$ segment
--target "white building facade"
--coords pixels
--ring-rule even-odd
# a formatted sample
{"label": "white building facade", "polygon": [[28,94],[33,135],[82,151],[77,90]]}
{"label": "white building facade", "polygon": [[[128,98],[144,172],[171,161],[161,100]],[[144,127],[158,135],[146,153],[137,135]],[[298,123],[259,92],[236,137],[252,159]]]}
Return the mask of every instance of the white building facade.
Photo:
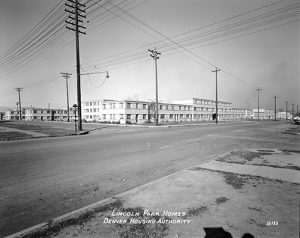
{"label": "white building facade", "polygon": [[260,108],[258,112],[258,109],[253,109],[252,112],[253,112],[252,115],[252,119],[256,120],[258,119],[258,115],[260,120],[268,120],[275,119],[275,114],[273,110],[267,109],[262,109]]}
{"label": "white building facade", "polygon": [[[23,108],[22,111],[22,120],[31,121],[36,121],[34,120],[41,121],[67,121],[68,117],[68,113],[67,110],[63,109],[55,109],[37,108],[31,107],[29,108]],[[5,112],[5,120],[19,120],[19,111],[16,109],[12,109]],[[74,117],[75,113],[73,108],[72,107],[69,111],[69,119],[70,121],[74,121]]]}
{"label": "white building facade", "polygon": [[[82,103],[82,117],[84,121],[91,122],[117,123],[124,124],[141,124],[155,121],[155,113],[156,107],[154,102],[129,100],[111,100],[105,99],[103,100],[97,100],[87,101]],[[159,122],[208,121],[213,121],[213,114],[215,114],[215,101],[204,99],[194,98],[188,100],[176,101],[173,103],[166,103],[160,102],[158,108]],[[229,102],[220,102],[218,104],[218,119],[221,121],[246,119],[246,109],[236,108],[232,108]]]}

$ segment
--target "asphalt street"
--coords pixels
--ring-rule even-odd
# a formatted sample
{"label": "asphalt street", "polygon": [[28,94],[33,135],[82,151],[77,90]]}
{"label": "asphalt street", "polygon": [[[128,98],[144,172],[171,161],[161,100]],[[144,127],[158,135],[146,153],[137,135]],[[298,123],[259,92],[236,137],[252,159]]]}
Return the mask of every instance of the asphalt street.
{"label": "asphalt street", "polygon": [[5,142],[0,143],[0,237],[8,235],[103,199],[120,193],[188,167],[199,165],[233,149],[255,148],[299,149],[299,137],[295,135],[282,134],[281,131],[288,128],[288,122],[242,122],[240,123],[162,128],[124,127],[110,127],[95,131],[89,135],[39,139]]}

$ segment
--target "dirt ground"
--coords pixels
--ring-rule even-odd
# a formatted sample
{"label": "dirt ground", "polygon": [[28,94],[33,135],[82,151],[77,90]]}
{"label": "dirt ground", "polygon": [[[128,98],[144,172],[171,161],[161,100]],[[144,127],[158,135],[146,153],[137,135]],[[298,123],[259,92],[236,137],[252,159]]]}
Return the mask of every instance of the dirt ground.
{"label": "dirt ground", "polygon": [[[40,234],[43,238],[46,234],[52,237],[86,237],[105,238],[162,237],[171,238],[185,237],[194,238],[205,237],[204,227],[221,227],[235,238],[242,237],[246,232],[256,237],[263,238],[276,237],[280,238],[284,237],[295,238],[299,235],[299,201],[300,187],[299,183],[271,179],[259,176],[253,176],[228,172],[216,171],[199,167],[194,167],[166,177],[158,181],[127,192],[115,198],[113,202],[97,209],[97,210],[79,218],[68,221],[64,225]],[[216,159],[228,163],[252,164],[270,166],[275,169],[279,161],[285,162],[278,169],[285,169],[298,170],[298,151],[262,150],[237,150]]]}
{"label": "dirt ground", "polygon": [[[134,194],[120,198],[119,206],[112,206],[104,211],[97,214],[86,222],[69,226],[51,237],[101,237],[105,238],[122,237],[195,237],[205,237],[203,227],[222,227],[231,233],[233,237],[241,237],[245,233],[250,233],[256,237],[298,237],[298,221],[299,213],[298,208],[299,184],[271,180],[259,177],[247,176],[218,172],[196,168],[185,172],[178,177],[174,176],[166,191],[165,184],[158,184]],[[180,221],[189,220],[189,223],[175,224],[166,224],[158,223],[159,219]],[[130,212],[140,212],[139,216],[132,215],[113,216],[117,211]],[[155,224],[131,224],[132,218],[137,221],[155,220]],[[116,224],[106,223],[110,220],[121,221],[127,220],[125,224]],[[154,212],[156,216],[142,215],[145,209]],[[164,211],[177,212],[176,216],[167,216],[163,214]],[[153,195],[153,189],[160,192]],[[179,212],[186,213],[183,217]]]}

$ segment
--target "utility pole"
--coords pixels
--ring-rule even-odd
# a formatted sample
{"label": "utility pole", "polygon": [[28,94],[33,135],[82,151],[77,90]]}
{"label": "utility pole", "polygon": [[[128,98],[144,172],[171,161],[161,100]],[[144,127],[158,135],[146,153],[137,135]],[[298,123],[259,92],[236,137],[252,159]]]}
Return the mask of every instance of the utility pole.
{"label": "utility pole", "polygon": [[286,120],[288,120],[287,114],[288,110],[288,101],[286,101]]}
{"label": "utility pole", "polygon": [[292,115],[294,118],[294,104],[292,104]]}
{"label": "utility pole", "polygon": [[154,59],[155,63],[155,68],[156,84],[156,126],[158,126],[158,82],[157,65],[157,60],[159,59],[159,55],[161,55],[161,53],[157,52],[155,47],[155,49],[153,50],[148,49],[149,52],[151,52],[151,55],[150,56]]}
{"label": "utility pole", "polygon": [[262,89],[258,87],[256,90],[257,92],[258,90],[258,122],[259,120],[259,110],[260,112],[259,107],[259,93]]}
{"label": "utility pole", "polygon": [[82,122],[81,101],[81,89],[80,70],[80,64],[79,43],[79,33],[83,34],[87,33],[80,30],[85,29],[87,28],[79,24],[83,22],[82,18],[86,18],[85,13],[87,12],[81,8],[85,8],[85,5],[78,2],[78,0],[67,0],[67,3],[65,3],[66,7],[68,7],[64,10],[69,13],[69,15],[68,20],[65,21],[68,25],[65,27],[70,30],[75,31],[76,35],[76,62],[77,84],[77,95],[78,117],[78,130],[81,131],[82,129]]}
{"label": "utility pole", "polygon": [[218,90],[217,79],[217,75],[218,71],[219,71],[221,70],[216,67],[216,69],[211,72],[215,72],[216,74],[216,125],[218,122]]}
{"label": "utility pole", "polygon": [[275,112],[274,119],[276,122],[276,102],[277,96],[276,95],[274,96],[275,102],[275,111],[274,109]]}
{"label": "utility pole", "polygon": [[22,112],[21,103],[20,92],[21,92],[23,88],[15,88],[18,92],[19,101],[18,105],[19,103],[19,120],[22,120]]}
{"label": "utility pole", "polygon": [[69,123],[69,102],[68,87],[68,78],[70,78],[70,75],[73,75],[69,73],[60,73],[62,74],[62,78],[63,76],[66,80],[66,84],[67,96],[67,120]]}

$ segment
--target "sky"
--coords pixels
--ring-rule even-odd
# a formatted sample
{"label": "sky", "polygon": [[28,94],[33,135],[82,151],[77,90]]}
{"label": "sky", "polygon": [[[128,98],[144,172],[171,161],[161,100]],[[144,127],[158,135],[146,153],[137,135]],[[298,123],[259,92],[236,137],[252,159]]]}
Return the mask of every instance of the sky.
{"label": "sky", "polygon": [[[218,96],[219,100],[232,102],[234,107],[257,108],[258,93],[256,89],[260,87],[260,108],[274,109],[274,96],[277,96],[277,109],[285,109],[286,100],[290,108],[293,103],[296,109],[300,104],[299,23],[299,1],[295,0],[180,0],[81,0],[87,7],[87,17],[82,24],[86,27],[86,35],[80,34],[80,53],[81,73],[87,73],[81,76],[81,89],[82,101],[105,99],[155,100],[155,65],[148,49],[157,49],[161,54],[157,62],[158,70],[158,87],[159,101],[168,102],[196,97],[215,100],[216,74],[212,72],[216,67],[220,69],[218,73]],[[0,0],[0,27],[1,31],[0,42],[0,107],[15,107],[18,98],[17,87],[23,88],[21,94],[22,106],[66,108],[66,82],[60,72],[73,73],[69,79],[69,89],[70,105],[77,103],[75,41],[75,32],[66,29],[64,21],[55,21],[66,16],[64,1],[58,0]],[[43,26],[34,31],[37,37],[45,34],[43,38],[37,39],[34,34],[24,39],[56,6],[59,13],[46,21]],[[107,70],[110,77],[105,79]]]}

